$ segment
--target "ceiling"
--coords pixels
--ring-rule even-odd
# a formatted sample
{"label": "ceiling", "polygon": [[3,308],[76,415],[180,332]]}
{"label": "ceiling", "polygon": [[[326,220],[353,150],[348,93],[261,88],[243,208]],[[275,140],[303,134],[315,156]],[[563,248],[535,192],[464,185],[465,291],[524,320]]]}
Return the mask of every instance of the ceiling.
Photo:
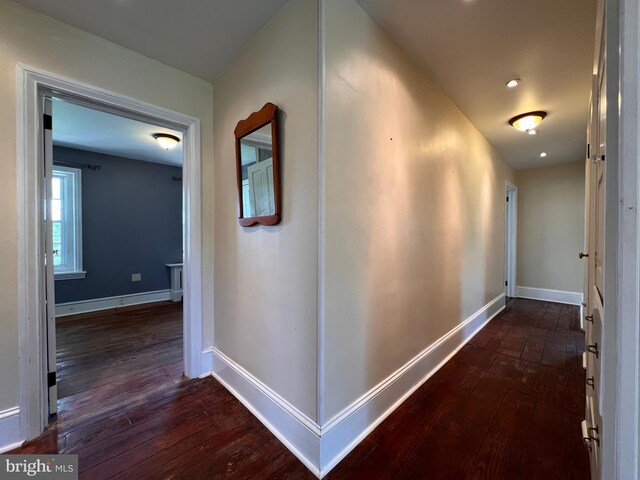
{"label": "ceiling", "polygon": [[55,145],[101,153],[139,160],[176,166],[182,166],[182,149],[180,144],[174,150],[163,150],[152,136],[155,133],[168,133],[182,139],[182,134],[176,131],[78,105],[54,98],[53,105],[53,140]]}
{"label": "ceiling", "polygon": [[[357,0],[364,9],[423,69],[429,78],[446,94],[497,149],[504,159],[517,169],[582,160],[585,150],[596,19],[596,0]],[[508,125],[508,120],[518,114],[537,110],[547,111],[549,116],[540,124],[538,136],[529,136]],[[514,89],[505,88],[505,83],[515,76],[521,77],[522,83]],[[542,152],[549,154],[543,159],[538,155]]]}
{"label": "ceiling", "polygon": [[[584,152],[595,33],[596,0],[357,0],[364,9],[420,66],[431,80],[446,94],[497,149],[504,159],[517,169],[581,160]],[[287,0],[192,0],[188,3],[165,0],[106,0],[95,2],[88,9],[86,0],[16,0],[21,4],[100,36],[169,65],[211,81],[215,80]],[[529,136],[510,127],[507,122],[512,116],[532,110],[546,110],[549,116],[542,122],[537,136]],[[504,83],[514,76],[522,77],[522,84],[514,89],[506,89]],[[543,151],[549,155],[543,159],[538,155]]]}
{"label": "ceiling", "polygon": [[287,1],[285,0],[191,0],[187,1],[165,0],[103,0],[99,1],[75,0],[17,0],[18,3],[89,32],[166,64],[210,81],[218,77],[245,46]]}

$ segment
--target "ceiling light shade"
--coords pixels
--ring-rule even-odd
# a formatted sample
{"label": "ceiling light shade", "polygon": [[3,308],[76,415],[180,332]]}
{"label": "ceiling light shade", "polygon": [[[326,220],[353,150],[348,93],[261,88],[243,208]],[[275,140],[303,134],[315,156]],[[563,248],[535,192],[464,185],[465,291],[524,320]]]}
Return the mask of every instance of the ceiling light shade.
{"label": "ceiling light shade", "polygon": [[527,132],[534,130],[547,115],[547,113],[543,111],[534,111],[518,115],[509,120],[509,124],[520,131]]}
{"label": "ceiling light shade", "polygon": [[174,135],[163,133],[157,133],[152,135],[162,148],[166,150],[170,150],[176,147],[180,141],[180,139]]}
{"label": "ceiling light shade", "polygon": [[540,157],[544,158],[545,156],[546,158],[547,154],[546,152],[542,152],[541,154],[540,152]]}
{"label": "ceiling light shade", "polygon": [[507,88],[513,88],[517,87],[520,83],[521,82],[520,78],[514,78],[510,80],[505,84]]}

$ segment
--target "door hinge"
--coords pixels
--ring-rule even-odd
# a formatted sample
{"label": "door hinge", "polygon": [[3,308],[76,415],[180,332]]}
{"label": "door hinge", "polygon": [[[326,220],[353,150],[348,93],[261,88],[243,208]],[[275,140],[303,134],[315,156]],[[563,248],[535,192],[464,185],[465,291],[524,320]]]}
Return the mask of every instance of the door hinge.
{"label": "door hinge", "polygon": [[508,281],[505,281],[505,286],[508,286]]}
{"label": "door hinge", "polygon": [[587,159],[590,159],[591,156],[590,151],[590,144],[588,144],[587,147]]}
{"label": "door hinge", "polygon": [[48,114],[43,114],[43,126],[45,130],[52,130],[52,116]]}
{"label": "door hinge", "polygon": [[508,202],[509,202],[509,198],[507,195],[506,200]]}
{"label": "door hinge", "polygon": [[56,376],[56,372],[49,372],[47,378],[47,384],[48,388],[55,386],[57,383]]}
{"label": "door hinge", "polygon": [[585,350],[590,353],[594,354],[596,358],[599,358],[599,353],[598,344],[596,341],[596,343],[589,345],[587,345]]}
{"label": "door hinge", "polygon": [[600,446],[599,437],[599,432],[598,427],[588,427],[586,420],[583,420],[581,426],[582,433],[584,445],[591,451],[594,444],[598,447]]}

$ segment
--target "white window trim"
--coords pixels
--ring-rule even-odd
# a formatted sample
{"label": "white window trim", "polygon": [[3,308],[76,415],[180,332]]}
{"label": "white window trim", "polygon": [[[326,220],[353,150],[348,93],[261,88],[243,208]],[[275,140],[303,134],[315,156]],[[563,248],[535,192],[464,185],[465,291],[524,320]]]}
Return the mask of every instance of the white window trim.
{"label": "white window trim", "polygon": [[[70,225],[66,225],[65,238],[72,238],[74,246],[73,257],[73,268],[60,271],[56,271],[54,266],[54,276],[55,280],[81,279],[86,277],[86,271],[83,270],[82,241],[82,174],[81,169],[54,165],[52,170],[69,174],[72,179],[74,196],[72,210],[74,218]],[[69,211],[68,206],[63,208],[64,216],[66,218]]]}
{"label": "white window trim", "polygon": [[86,271],[82,270],[79,270],[81,271],[56,273],[55,272],[54,277],[56,281],[63,280],[82,279],[86,277]]}

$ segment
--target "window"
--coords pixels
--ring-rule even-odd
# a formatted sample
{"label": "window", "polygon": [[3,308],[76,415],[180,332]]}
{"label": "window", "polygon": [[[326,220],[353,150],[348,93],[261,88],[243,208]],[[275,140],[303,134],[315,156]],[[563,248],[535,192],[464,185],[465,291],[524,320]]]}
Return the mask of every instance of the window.
{"label": "window", "polygon": [[77,169],[58,166],[53,166],[51,211],[54,272],[56,279],[84,278],[86,273],[82,269],[81,212],[81,171]]}

